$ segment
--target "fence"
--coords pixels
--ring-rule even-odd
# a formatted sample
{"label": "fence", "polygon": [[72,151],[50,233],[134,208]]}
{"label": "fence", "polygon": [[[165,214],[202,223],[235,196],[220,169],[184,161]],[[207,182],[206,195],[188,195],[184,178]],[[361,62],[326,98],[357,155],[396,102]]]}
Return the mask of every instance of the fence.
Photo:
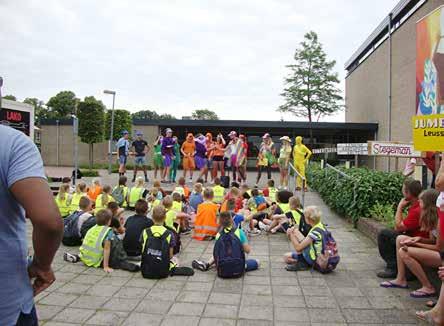
{"label": "fence", "polygon": [[[295,193],[301,192],[301,203],[304,208],[305,202],[305,198],[306,180],[305,176],[301,175],[290,162],[289,165],[288,170],[289,168],[288,177],[288,189],[292,191],[295,189]],[[300,178],[302,181],[302,187],[297,187],[297,178]]]}

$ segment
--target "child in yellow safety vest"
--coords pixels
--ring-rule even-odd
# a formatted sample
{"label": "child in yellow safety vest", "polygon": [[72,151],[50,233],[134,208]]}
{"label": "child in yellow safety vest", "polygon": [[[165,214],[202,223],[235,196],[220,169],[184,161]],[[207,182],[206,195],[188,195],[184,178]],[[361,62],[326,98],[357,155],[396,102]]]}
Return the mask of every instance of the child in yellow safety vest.
{"label": "child in yellow safety vest", "polygon": [[175,230],[177,233],[188,234],[192,231],[189,227],[189,222],[190,216],[182,211],[181,212],[182,206],[180,201],[182,197],[179,193],[174,192],[171,196],[167,196],[163,199],[162,203],[166,210],[166,226]]}
{"label": "child in yellow safety vest", "polygon": [[281,227],[285,232],[290,226],[299,226],[302,214],[302,209],[299,197],[294,196],[289,199],[289,210],[286,212],[277,212],[277,214],[273,214],[270,219],[265,219],[261,222],[259,222],[259,226],[261,230],[275,234]]}
{"label": "child in yellow safety vest", "polygon": [[267,188],[263,189],[263,195],[267,198],[269,203],[272,204],[272,203],[276,203],[276,195],[279,189],[275,188],[275,183],[273,179],[269,179],[267,182]]}
{"label": "child in yellow safety vest", "polygon": [[62,184],[59,189],[59,191],[56,197],[55,196],[55,201],[62,217],[64,218],[68,216],[70,213],[70,209],[69,205],[70,197],[69,192],[70,188],[69,184]]}
{"label": "child in yellow safety vest", "polygon": [[225,195],[225,188],[220,185],[221,181],[220,182],[220,178],[216,177],[214,180],[213,194],[214,192],[213,202],[217,204],[221,204],[223,202]]}
{"label": "child in yellow safety vest", "polygon": [[71,214],[79,210],[79,205],[81,197],[86,196],[87,196],[86,187],[87,189],[86,183],[84,182],[79,182],[76,187],[76,188],[75,192],[71,195],[69,206],[69,214]]}
{"label": "child in yellow safety vest", "polygon": [[97,196],[97,198],[95,202],[95,208],[94,212],[96,213],[102,209],[106,209],[108,205],[109,202],[111,202],[115,201],[113,197],[111,195],[111,188],[109,185],[105,185],[102,190],[102,192],[101,194]]}
{"label": "child in yellow safety vest", "polygon": [[135,187],[131,188],[128,192],[128,200],[127,200],[129,208],[134,209],[136,203],[139,199],[143,199],[147,195],[147,191],[144,187],[144,179],[141,177],[137,177]]}

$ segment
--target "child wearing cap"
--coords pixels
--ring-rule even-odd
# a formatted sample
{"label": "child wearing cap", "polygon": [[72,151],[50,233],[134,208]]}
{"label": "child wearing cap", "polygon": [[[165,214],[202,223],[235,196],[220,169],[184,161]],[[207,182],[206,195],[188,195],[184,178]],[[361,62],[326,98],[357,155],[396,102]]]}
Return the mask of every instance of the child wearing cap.
{"label": "child wearing cap", "polygon": [[118,140],[117,145],[118,152],[119,158],[119,176],[124,175],[126,171],[126,167],[127,159],[129,152],[130,144],[128,138],[129,140],[129,135],[128,131],[124,130],[122,133],[122,137]]}

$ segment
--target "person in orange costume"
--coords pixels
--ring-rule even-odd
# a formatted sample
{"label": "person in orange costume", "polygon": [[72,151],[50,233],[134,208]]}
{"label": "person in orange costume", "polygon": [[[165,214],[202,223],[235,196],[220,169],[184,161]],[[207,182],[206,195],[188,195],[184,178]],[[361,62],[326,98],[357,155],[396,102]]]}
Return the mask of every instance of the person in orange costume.
{"label": "person in orange costume", "polygon": [[[297,135],[296,139],[296,143],[293,149],[293,154],[294,166],[297,172],[305,178],[305,169],[306,165],[312,154],[311,150],[306,147],[302,142],[302,137]],[[297,190],[300,190],[302,187],[302,179],[299,177],[297,177]],[[307,188],[307,184],[305,184],[305,189]]]}
{"label": "person in orange costume", "polygon": [[195,168],[194,156],[195,154],[195,144],[194,137],[192,133],[188,133],[187,137],[184,143],[182,144],[181,148],[181,152],[183,156],[182,164],[183,166],[183,177],[186,179],[187,170],[188,171],[190,172],[190,180],[192,180],[193,176],[193,172]]}
{"label": "person in orange costume", "polygon": [[204,202],[198,205],[197,213],[195,220],[193,238],[200,241],[213,239],[216,235],[218,231],[219,227],[218,221],[217,219],[218,205],[212,202],[214,195],[212,189],[207,188],[204,192]]}

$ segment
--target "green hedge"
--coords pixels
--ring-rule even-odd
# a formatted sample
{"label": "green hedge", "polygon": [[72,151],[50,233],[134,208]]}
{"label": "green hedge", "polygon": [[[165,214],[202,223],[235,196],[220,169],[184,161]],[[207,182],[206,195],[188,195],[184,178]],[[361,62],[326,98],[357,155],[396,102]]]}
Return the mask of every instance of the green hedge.
{"label": "green hedge", "polygon": [[[93,170],[100,170],[98,169],[108,170],[108,164],[104,164],[96,163],[92,166]],[[112,167],[112,172],[114,173],[118,173],[119,164],[113,164]],[[126,169],[128,170],[132,170],[134,169],[134,165],[130,163],[126,165]],[[81,163],[80,168],[86,170],[88,169],[89,171],[89,164],[82,164]],[[152,168],[148,163],[147,168],[147,170],[152,170]]]}
{"label": "green hedge", "polygon": [[[356,222],[361,217],[373,217],[375,205],[382,205],[387,206],[396,205],[402,197],[402,185],[405,178],[399,173],[391,173],[369,170],[365,168],[357,168],[345,169],[343,166],[338,168],[354,179],[352,180],[342,177],[337,178],[337,173],[331,169],[321,169],[319,164],[311,163],[307,171],[307,180],[310,186],[319,193],[328,206],[329,206],[339,214],[343,216],[350,217]],[[356,200],[354,203],[354,189],[356,183]]]}
{"label": "green hedge", "polygon": [[96,170],[89,170],[83,169],[81,170],[80,170],[82,174],[83,177],[97,177],[99,176],[99,172]]}

